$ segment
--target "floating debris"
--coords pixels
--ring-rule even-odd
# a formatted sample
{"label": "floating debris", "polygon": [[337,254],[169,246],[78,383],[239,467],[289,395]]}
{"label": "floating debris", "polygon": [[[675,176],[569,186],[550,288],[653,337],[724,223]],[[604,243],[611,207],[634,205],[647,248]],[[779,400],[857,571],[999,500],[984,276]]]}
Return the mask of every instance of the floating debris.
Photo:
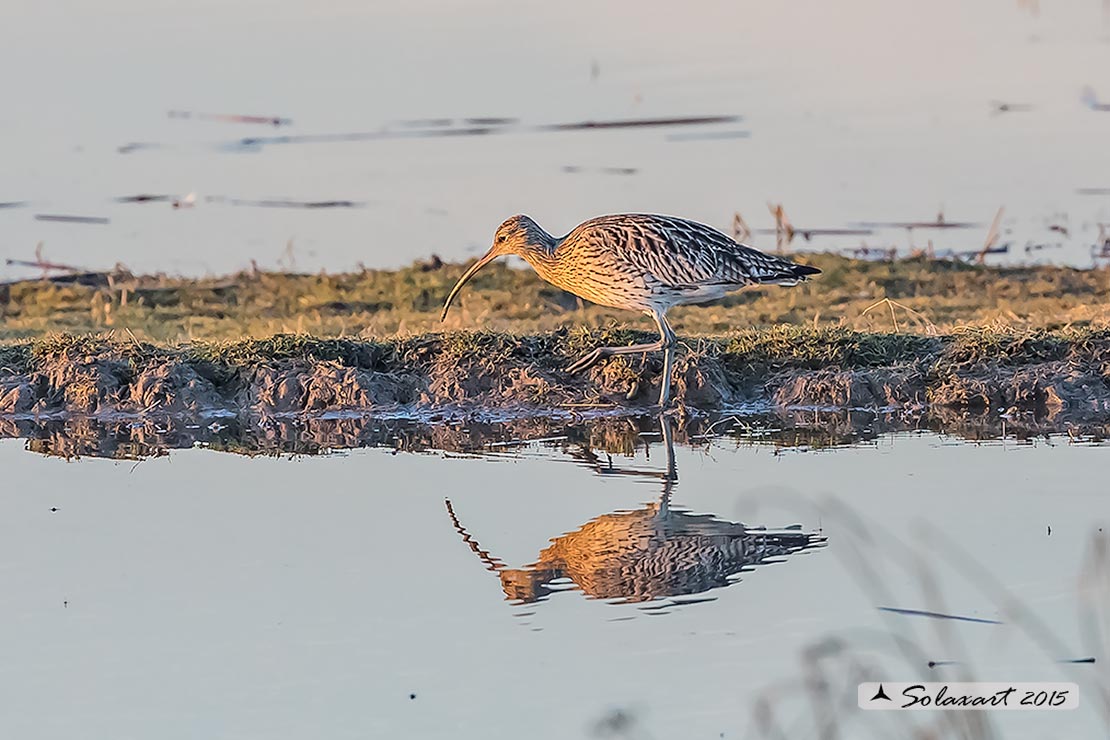
{"label": "floating debris", "polygon": [[182,209],[195,207],[196,199],[196,194],[192,192],[182,198],[173,200],[172,207],[175,209]]}
{"label": "floating debris", "polygon": [[1056,243],[1038,243],[1028,242],[1024,248],[1025,253],[1030,254],[1036,251],[1041,251],[1045,250],[1062,248],[1063,244],[1058,242]]}
{"label": "floating debris", "polygon": [[1110,187],[1080,187],[1082,188],[1077,188],[1075,192],[1082,195],[1110,195]]}
{"label": "floating debris", "polygon": [[22,260],[13,258],[5,259],[5,263],[10,266],[15,266],[36,268],[44,271],[54,271],[81,272],[85,269],[64,264],[48,262],[40,259],[32,260]]}
{"label": "floating debris", "polygon": [[973,250],[944,250],[933,252],[927,255],[932,259],[943,260],[954,260],[969,261],[973,259],[981,263],[986,254],[1005,254],[1009,252],[1010,244],[1004,244],[1002,245],[989,247],[985,249]]}
{"label": "floating debris", "polygon": [[69,223],[92,224],[106,224],[110,223],[110,219],[106,217],[99,217],[55,214],[35,214],[34,218],[39,221]]}
{"label": "floating debris", "polygon": [[948,614],[932,611],[880,606],[878,610],[909,616],[921,616],[940,619],[945,619],[987,624],[1003,624],[1002,622],[989,619]]}
{"label": "floating debris", "polygon": [[409,128],[446,128],[460,123],[465,126],[504,126],[518,124],[521,119],[513,117],[493,116],[480,116],[476,117],[467,117],[458,119],[450,118],[407,119],[396,121],[391,125]]}
{"label": "floating debris", "polygon": [[[1058,659],[1055,662],[1059,664],[1092,664],[1096,663],[1096,658],[1092,657],[1084,658]],[[952,660],[944,661],[938,661],[930,660],[927,665],[932,668],[955,665],[965,665],[965,662]]]}
{"label": "floating debris", "polygon": [[[437,126],[424,129],[414,129],[398,131],[390,130],[333,134],[245,138],[233,143],[232,147],[255,150],[265,145],[281,144],[332,143],[378,140],[395,138],[458,137],[487,135],[496,133],[604,130],[729,123],[741,120],[740,116],[716,115],[709,116],[605,120],[601,121],[583,121],[540,125],[531,127],[502,125],[501,122],[516,119],[497,119],[499,125],[473,125],[462,127]],[[468,123],[484,119],[465,119]]]}
{"label": "floating debris", "polygon": [[44,243],[39,242],[35,250],[35,256],[33,260],[23,260],[11,258],[5,260],[7,265],[37,269],[43,271],[40,279],[58,285],[79,285],[98,288],[110,286],[114,280],[130,274],[119,264],[112,272],[96,271],[90,271],[86,268],[49,261],[43,256]]}
{"label": "floating debris", "polygon": [[44,256],[44,242],[40,241],[36,246],[33,260],[6,259],[6,264],[10,266],[32,267],[43,270],[44,277],[50,271],[84,272],[84,268],[80,268],[62,264],[47,261]]}
{"label": "floating debris", "polygon": [[[342,143],[407,138],[478,136],[499,133],[542,132],[662,127],[732,123],[742,120],[740,115],[707,115],[701,116],[583,121],[529,126],[519,125],[519,119],[508,117],[476,117],[457,119],[464,125],[454,126],[456,119],[419,119],[399,121],[394,124],[400,128],[384,128],[372,131],[320,134],[312,134],[251,137],[214,144],[218,150],[233,152],[256,152],[269,145],[290,144]],[[118,152],[129,153],[143,149],[160,148],[161,144],[136,142],[120,146]]]}
{"label": "floating debris", "polygon": [[1092,258],[1097,260],[1110,258],[1110,235],[1107,234],[1106,224],[1098,223],[1099,232],[1098,243],[1091,248]]}
{"label": "floating debris", "polygon": [[193,119],[237,123],[260,124],[271,125],[275,127],[292,125],[292,119],[278,116],[227,114],[197,113],[188,111],[176,110],[169,110],[168,117],[174,119]]}
{"label": "floating debris", "polygon": [[882,261],[887,262],[894,261],[897,257],[897,249],[894,247],[884,248],[862,245],[858,247],[841,250],[841,253],[859,260],[878,262]]}
{"label": "floating debris", "polygon": [[568,123],[552,124],[537,127],[538,130],[551,131],[563,131],[601,129],[645,128],[656,127],[663,127],[725,123],[734,123],[742,120],[742,116],[730,115],[707,115],[699,116],[657,118],[622,119],[603,121],[584,121]]}
{"label": "floating debris", "polygon": [[854,222],[852,224],[867,228],[895,228],[918,229],[959,229],[980,228],[985,224],[973,222],[949,222],[944,219],[943,212],[933,221],[918,221],[888,222],[866,221]]}
{"label": "floating debris", "polygon": [[872,229],[860,228],[809,228],[803,229],[795,227],[786,216],[783,204],[768,203],[768,208],[775,220],[775,229],[759,229],[751,231],[737,212],[734,216],[734,231],[742,227],[746,234],[757,233],[776,235],[776,246],[780,251],[792,242],[796,235],[801,235],[808,243],[815,236],[869,235],[873,233]]}
{"label": "floating debris", "polygon": [[[872,229],[828,228],[801,228],[790,226],[787,230],[788,242],[792,240],[794,236],[800,236],[807,241],[811,241],[814,236],[839,236],[862,235],[870,235],[874,233]],[[756,229],[753,233],[770,234],[778,233],[777,229],[764,229]]]}
{"label": "floating debris", "polygon": [[466,128],[440,128],[398,131],[385,130],[331,134],[301,135],[290,135],[266,137],[250,137],[219,145],[218,148],[226,150],[249,150],[256,151],[267,145],[292,144],[344,143],[402,138],[453,137],[486,135],[497,130],[490,127],[468,127]]}
{"label": "floating debris", "polygon": [[339,208],[357,208],[365,206],[364,202],[344,200],[299,201],[284,199],[246,199],[224,196],[208,196],[204,201],[212,203],[221,203],[234,206],[263,207],[276,208],[297,208],[316,209]]}
{"label": "floating debris", "polygon": [[331,201],[313,201],[297,203],[290,202],[291,206],[314,209],[325,208],[354,208],[363,207],[366,203],[347,200],[333,200]]}
{"label": "floating debris", "polygon": [[429,118],[427,119],[411,119],[399,121],[394,124],[405,127],[418,128],[426,128],[447,127],[453,125],[453,119],[449,118]]}
{"label": "floating debris", "polygon": [[123,154],[131,153],[137,151],[162,148],[161,144],[154,142],[130,142],[130,143],[117,147],[117,152]]}
{"label": "floating debris", "polygon": [[136,203],[159,202],[163,202],[171,200],[173,196],[164,194],[136,194],[138,195],[122,196],[113,199],[117,202],[122,203]]}
{"label": "floating debris", "polygon": [[[911,245],[910,258],[922,258],[934,260],[978,261],[981,265],[989,254],[1009,254],[1011,243],[998,244],[1000,233],[999,229],[1004,212],[1004,208],[1000,206],[989,228],[983,245],[977,249],[967,249],[963,250],[949,249],[936,251],[930,239],[927,248],[918,248]],[[897,257],[897,250],[893,248],[872,248],[862,243],[857,249],[839,250],[842,254],[866,261],[894,261]],[[897,222],[891,223],[861,222],[877,227],[903,227],[909,229],[922,227],[931,228],[967,228],[974,224],[960,223],[952,224],[943,220],[943,214],[939,214],[936,222]],[[1040,247],[1033,245],[1025,247],[1027,252]]]}
{"label": "floating debris", "polygon": [[1030,104],[1020,103],[1011,103],[996,101],[991,101],[992,114],[996,115],[1004,113],[1015,112],[1028,112],[1033,110],[1034,106]]}
{"label": "floating debris", "polygon": [[0,202],[0,209],[19,208],[29,204],[25,201],[16,201],[12,202]]}
{"label": "floating debris", "polygon": [[619,175],[634,175],[639,171],[638,168],[630,167],[587,167],[570,165],[566,165],[561,169],[567,173],[588,173],[593,172],[602,174]]}
{"label": "floating debris", "polygon": [[794,233],[801,236],[808,241],[814,236],[834,236],[857,235],[870,235],[874,231],[867,229],[831,228],[802,228],[794,227]]}
{"label": "floating debris", "polygon": [[518,124],[520,119],[509,117],[476,117],[472,118],[467,118],[463,119],[464,123],[468,125],[489,126],[505,126]]}

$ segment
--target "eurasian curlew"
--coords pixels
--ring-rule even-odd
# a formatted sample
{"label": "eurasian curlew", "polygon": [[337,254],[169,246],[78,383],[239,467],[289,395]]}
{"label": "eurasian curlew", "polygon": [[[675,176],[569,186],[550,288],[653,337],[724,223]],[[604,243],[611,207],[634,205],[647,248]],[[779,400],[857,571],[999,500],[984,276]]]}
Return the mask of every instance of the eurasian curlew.
{"label": "eurasian curlew", "polygon": [[606,215],[583,222],[564,237],[553,237],[526,215],[515,215],[498,228],[491,249],[465,272],[449,293],[440,319],[445,319],[452,301],[465,283],[482,267],[501,255],[519,255],[546,281],[591,302],[620,309],[640,311],[653,317],[661,333],[659,342],[618,347],[599,347],[568,367],[568,372],[579,372],[610,356],[664,350],[664,365],[659,402],[664,407],[669,399],[676,336],[665,315],[672,306],[712,301],[742,287],[757,284],[795,285],[821,270],[760,252],[704,224],[669,216],[641,214]]}

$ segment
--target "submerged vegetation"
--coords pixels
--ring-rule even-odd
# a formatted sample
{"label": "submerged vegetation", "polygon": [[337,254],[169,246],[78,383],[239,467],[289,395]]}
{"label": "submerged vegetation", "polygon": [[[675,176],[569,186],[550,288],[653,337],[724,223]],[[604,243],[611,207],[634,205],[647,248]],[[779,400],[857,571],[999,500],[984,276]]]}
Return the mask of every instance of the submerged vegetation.
{"label": "submerged vegetation", "polygon": [[[565,326],[607,327],[614,322],[649,329],[649,319],[589,304],[542,281],[533,272],[495,263],[477,275],[444,325],[439,322],[439,308],[465,266],[432,261],[397,270],[366,270],[354,273],[308,275],[250,272],[222,278],[188,279],[120,274],[74,282],[29,281],[0,286],[0,339],[31,338],[58,331],[77,333],[126,331],[141,340],[168,343],[291,334],[372,338],[462,329],[534,334]],[[744,327],[786,324],[928,334],[970,324],[1052,329],[1110,325],[1110,271],[1047,267],[994,268],[919,259],[869,263],[828,254],[804,254],[796,259],[823,269],[819,278],[791,289],[770,286],[745,289],[709,306],[678,307],[668,314],[680,336],[720,335]]]}

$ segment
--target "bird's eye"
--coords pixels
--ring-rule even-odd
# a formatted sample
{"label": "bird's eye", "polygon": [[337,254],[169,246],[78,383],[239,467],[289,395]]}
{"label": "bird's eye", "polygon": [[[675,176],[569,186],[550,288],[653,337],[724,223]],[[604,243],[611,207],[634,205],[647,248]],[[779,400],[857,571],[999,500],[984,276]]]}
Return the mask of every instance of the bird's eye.
{"label": "bird's eye", "polygon": [[497,236],[497,240],[500,244],[501,243],[505,242],[507,238],[504,234]]}

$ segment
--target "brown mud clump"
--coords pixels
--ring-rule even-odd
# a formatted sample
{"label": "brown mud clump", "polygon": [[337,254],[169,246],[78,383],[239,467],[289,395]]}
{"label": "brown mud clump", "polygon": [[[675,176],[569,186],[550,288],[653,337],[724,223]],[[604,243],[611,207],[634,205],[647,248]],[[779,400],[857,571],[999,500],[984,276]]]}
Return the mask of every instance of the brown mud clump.
{"label": "brown mud clump", "polygon": [[882,408],[919,406],[923,403],[926,390],[926,378],[912,367],[904,368],[832,369],[784,374],[777,382],[778,387],[774,394],[774,400],[777,405],[787,407],[812,406],[846,408]]}
{"label": "brown mud clump", "polygon": [[[525,336],[483,332],[435,334],[376,341],[358,341],[287,335],[229,343],[194,343],[167,347],[105,338],[60,336],[0,345],[0,415],[205,414],[215,412],[269,416],[347,412],[434,413],[439,410],[645,409],[657,392],[662,364],[659,356],[615,358],[574,376],[564,368],[593,347],[641,342],[648,336],[634,331],[581,329]],[[686,342],[679,350],[674,379],[675,402],[695,410],[711,411],[752,402],[788,407],[888,409],[950,408],[976,410],[1022,409],[1043,414],[1110,411],[1110,330],[1057,331],[971,330],[937,337],[784,326]]]}

